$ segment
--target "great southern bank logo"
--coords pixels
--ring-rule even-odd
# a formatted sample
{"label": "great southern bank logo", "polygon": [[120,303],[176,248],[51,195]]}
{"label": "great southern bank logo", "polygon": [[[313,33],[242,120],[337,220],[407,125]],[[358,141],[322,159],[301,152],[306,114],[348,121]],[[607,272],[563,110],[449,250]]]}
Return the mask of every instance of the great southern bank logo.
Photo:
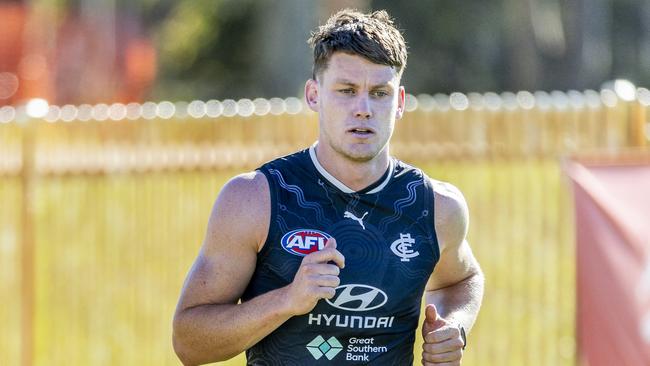
{"label": "great southern bank logo", "polygon": [[341,343],[333,336],[326,340],[321,336],[319,335],[311,341],[306,347],[313,357],[317,360],[324,356],[329,360],[332,360],[338,353],[342,351],[343,347]]}
{"label": "great southern bank logo", "polygon": [[324,248],[326,241],[332,236],[322,231],[310,229],[298,229],[286,233],[281,239],[281,244],[283,248],[290,253],[295,255],[304,256],[314,252],[316,252]]}

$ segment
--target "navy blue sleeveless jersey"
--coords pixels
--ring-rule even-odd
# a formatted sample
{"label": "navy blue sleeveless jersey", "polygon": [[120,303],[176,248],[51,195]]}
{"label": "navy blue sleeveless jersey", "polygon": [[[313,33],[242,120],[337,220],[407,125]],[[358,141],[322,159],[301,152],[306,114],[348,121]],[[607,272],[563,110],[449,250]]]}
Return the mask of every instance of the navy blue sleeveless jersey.
{"label": "navy blue sleeveless jersey", "polygon": [[258,256],[256,268],[242,299],[244,301],[291,283],[304,256],[322,248],[329,237],[337,238],[337,248],[345,257],[346,265],[339,275],[341,281],[334,298],[319,301],[314,309],[305,315],[292,317],[246,352],[248,365],[346,365],[350,364],[395,365],[413,365],[413,349],[424,287],[439,258],[439,250],[434,227],[433,191],[429,178],[421,171],[391,157],[388,171],[377,182],[361,191],[353,192],[321,167],[312,148],[272,161],[257,169],[268,179],[271,196],[271,220],[267,239]]}

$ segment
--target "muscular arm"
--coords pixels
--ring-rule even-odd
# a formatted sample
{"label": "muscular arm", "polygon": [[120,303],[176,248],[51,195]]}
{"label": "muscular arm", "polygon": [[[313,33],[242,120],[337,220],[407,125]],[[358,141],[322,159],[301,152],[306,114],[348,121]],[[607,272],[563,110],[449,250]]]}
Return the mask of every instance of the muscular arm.
{"label": "muscular arm", "polygon": [[[288,286],[271,291],[242,303],[238,303],[255,269],[258,251],[266,240],[270,218],[270,203],[268,183],[262,173],[251,173],[235,177],[224,187],[212,210],[205,239],[199,254],[189,273],[182,290],[173,321],[173,345],[178,356],[185,365],[195,365],[228,359],[251,347],[294,315],[304,314],[312,309],[320,298],[330,298],[334,296],[334,287],[338,286],[339,267],[343,267],[343,257],[336,249],[335,240],[330,240],[324,249],[305,257],[292,283]],[[330,260],[338,265],[328,264]]]}
{"label": "muscular arm", "polygon": [[257,250],[265,239],[270,213],[268,184],[261,174],[252,173],[234,178],[223,189],[214,205],[208,224],[206,235],[201,250],[186,279],[177,307],[173,324],[173,345],[180,359],[186,364],[197,364],[230,358],[249,347],[288,319],[290,315],[282,305],[280,290],[268,293],[243,304],[237,304],[255,268]]}
{"label": "muscular arm", "polygon": [[440,258],[426,286],[425,298],[426,304],[435,304],[441,317],[453,324],[461,325],[469,332],[475,321],[482,302],[484,277],[479,265],[474,256],[466,239],[468,228],[468,209],[464,198],[458,189],[448,183],[434,182],[435,198],[435,225],[441,252]]}
{"label": "muscular arm", "polygon": [[426,286],[425,299],[427,305],[425,309],[425,319],[422,329],[424,339],[422,359],[422,365],[442,365],[455,366],[460,365],[463,354],[463,341],[459,326],[469,331],[473,325],[479,311],[483,294],[483,274],[466,240],[468,224],[468,209],[462,194],[452,185],[433,181],[435,194],[435,224],[440,250],[440,258]]}

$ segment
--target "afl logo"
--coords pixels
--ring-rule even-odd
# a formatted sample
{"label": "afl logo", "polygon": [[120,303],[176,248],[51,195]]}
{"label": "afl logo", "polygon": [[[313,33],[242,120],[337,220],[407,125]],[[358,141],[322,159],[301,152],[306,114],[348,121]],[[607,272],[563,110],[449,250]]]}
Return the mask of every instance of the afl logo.
{"label": "afl logo", "polygon": [[292,254],[302,256],[318,251],[324,248],[326,241],[332,236],[324,232],[318,230],[306,229],[298,229],[286,233],[281,239],[281,246],[287,251]]}
{"label": "afl logo", "polygon": [[387,302],[388,298],[385,292],[372,286],[360,284],[350,284],[337,287],[335,296],[331,299],[326,299],[327,303],[336,308],[349,311],[367,311],[379,308]]}

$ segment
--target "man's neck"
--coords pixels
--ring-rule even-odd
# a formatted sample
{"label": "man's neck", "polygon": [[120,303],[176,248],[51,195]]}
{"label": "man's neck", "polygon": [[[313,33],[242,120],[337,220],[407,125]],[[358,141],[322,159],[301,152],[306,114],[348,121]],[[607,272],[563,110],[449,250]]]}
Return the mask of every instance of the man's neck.
{"label": "man's neck", "polygon": [[331,175],[349,188],[355,191],[362,190],[380,179],[389,167],[389,153],[387,145],[374,159],[367,161],[355,161],[345,157],[335,151],[324,146],[319,143],[315,146],[316,157],[320,165]]}

